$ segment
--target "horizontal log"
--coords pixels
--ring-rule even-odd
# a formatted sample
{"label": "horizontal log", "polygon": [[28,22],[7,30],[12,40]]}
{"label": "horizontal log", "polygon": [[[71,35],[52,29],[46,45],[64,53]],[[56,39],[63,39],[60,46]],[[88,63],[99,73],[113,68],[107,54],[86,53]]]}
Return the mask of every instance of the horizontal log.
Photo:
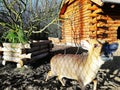
{"label": "horizontal log", "polygon": [[94,18],[88,21],[93,24],[94,24],[98,22],[96,18]]}
{"label": "horizontal log", "polygon": [[91,10],[97,10],[99,8],[95,5],[91,6],[89,6],[88,9]]}
{"label": "horizontal log", "polygon": [[3,47],[9,48],[13,47],[11,48],[21,48],[19,49],[26,48],[30,48],[29,45],[29,44],[16,43],[3,43]]}
{"label": "horizontal log", "polygon": [[31,61],[38,60],[47,56],[49,53],[47,52],[48,53],[43,53],[34,57],[31,58]]}
{"label": "horizontal log", "polygon": [[86,4],[82,6],[82,9],[89,9],[91,6],[91,4]]}
{"label": "horizontal log", "polygon": [[21,49],[17,48],[19,49],[15,48],[2,48],[2,51],[5,52],[9,52],[21,54],[26,54],[31,53],[37,51],[39,51],[47,49],[51,50],[53,48],[49,48],[54,46],[52,45],[50,46],[48,48],[48,46],[43,48],[39,47],[35,47],[31,49]]}
{"label": "horizontal log", "polygon": [[48,45],[45,45],[33,47],[30,49],[25,49],[25,52],[26,54],[31,53],[36,51],[40,51],[45,49],[49,49],[50,50],[54,47],[52,43]]}
{"label": "horizontal log", "polygon": [[[16,57],[16,56],[10,56],[7,54],[3,56],[3,60],[5,60],[5,61],[15,62],[18,63],[20,60],[27,59],[28,60],[28,59],[31,59],[31,60],[38,60],[38,59],[44,58],[45,56],[47,56],[49,53],[48,52],[45,52],[37,55],[35,55],[35,52],[34,55],[33,54],[27,54],[26,56],[24,53],[23,55],[20,55],[20,57]],[[34,55],[35,55],[35,56]]]}
{"label": "horizontal log", "polygon": [[49,40],[42,40],[38,41],[32,41],[30,44],[31,49],[33,47],[45,45],[47,45],[53,42]]}
{"label": "horizontal log", "polygon": [[90,15],[89,13],[89,17],[97,17],[99,15],[95,13],[91,13]]}
{"label": "horizontal log", "polygon": [[22,54],[10,52],[3,52],[3,56],[6,57],[4,56],[10,57],[22,58],[20,59],[24,58],[30,58],[31,54]]}
{"label": "horizontal log", "polygon": [[97,35],[96,34],[92,34],[88,36],[91,36],[89,37],[96,38]]}
{"label": "horizontal log", "polygon": [[92,12],[92,14],[104,13],[102,12],[104,11],[100,8]]}
{"label": "horizontal log", "polygon": [[108,24],[109,26],[118,27],[120,26],[120,24]]}
{"label": "horizontal log", "polygon": [[3,56],[3,60],[7,61],[16,62],[20,62],[18,61],[23,59],[19,57],[13,57],[7,56]]}
{"label": "horizontal log", "polygon": [[105,16],[101,15],[99,15],[95,18],[98,20],[103,19],[104,20],[108,20],[109,18]]}
{"label": "horizontal log", "polygon": [[83,17],[82,20],[91,19],[91,17],[89,17],[89,14],[87,17]]}
{"label": "horizontal log", "polygon": [[[104,23],[97,23],[97,27],[109,27],[109,25]],[[96,27],[96,24],[95,25]]]}
{"label": "horizontal log", "polygon": [[89,35],[82,35],[79,37],[84,38],[89,38]]}
{"label": "horizontal log", "polygon": [[110,42],[112,41],[112,38],[106,38],[103,40]]}
{"label": "horizontal log", "polygon": [[107,20],[107,23],[114,24],[120,24],[120,20]]}
{"label": "horizontal log", "polygon": [[91,10],[83,9],[81,10],[82,14],[80,15],[89,14],[91,13]]}
{"label": "horizontal log", "polygon": [[104,3],[100,0],[90,0],[100,6],[103,6]]}
{"label": "horizontal log", "polygon": [[90,23],[91,22],[91,18],[85,20],[81,21],[84,23]]}
{"label": "horizontal log", "polygon": [[97,31],[97,34],[109,33],[109,31]]}
{"label": "horizontal log", "polygon": [[9,48],[3,47],[1,50],[5,52],[5,51],[9,51],[13,52],[22,53],[22,49],[18,48]]}
{"label": "horizontal log", "polygon": [[32,52],[30,57],[32,58],[33,57],[39,55],[43,53],[48,53],[49,51],[49,49],[44,49],[39,51],[33,52]]}
{"label": "horizontal log", "polygon": [[90,31],[97,30],[97,25],[95,24],[90,26],[89,27]]}

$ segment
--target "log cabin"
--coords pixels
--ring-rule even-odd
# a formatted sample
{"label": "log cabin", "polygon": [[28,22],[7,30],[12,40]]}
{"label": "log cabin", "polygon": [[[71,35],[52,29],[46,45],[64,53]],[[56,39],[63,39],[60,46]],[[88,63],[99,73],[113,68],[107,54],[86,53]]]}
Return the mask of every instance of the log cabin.
{"label": "log cabin", "polygon": [[120,0],[63,0],[61,4],[61,7],[59,15],[61,20],[62,25],[62,29],[61,33],[62,37],[62,41],[66,43],[68,45],[74,45],[79,44],[80,40],[84,38],[88,38],[103,39],[110,42],[115,41],[119,39],[120,39],[120,4]]}

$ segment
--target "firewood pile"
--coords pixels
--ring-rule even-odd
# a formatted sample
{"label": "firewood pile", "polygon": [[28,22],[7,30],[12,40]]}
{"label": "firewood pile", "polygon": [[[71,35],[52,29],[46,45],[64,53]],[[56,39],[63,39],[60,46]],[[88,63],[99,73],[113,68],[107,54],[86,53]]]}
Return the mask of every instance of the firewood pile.
{"label": "firewood pile", "polygon": [[25,44],[17,43],[16,44],[10,43],[3,43],[3,46],[1,47],[1,51],[3,51],[2,60],[3,58],[2,64],[5,65],[6,61],[14,62],[18,64],[17,65],[18,68],[23,66],[26,60],[27,62],[28,60],[31,61],[37,60],[45,57],[49,54],[50,51],[53,47],[53,45],[51,41],[49,40],[40,40],[38,41],[34,41],[30,43]]}

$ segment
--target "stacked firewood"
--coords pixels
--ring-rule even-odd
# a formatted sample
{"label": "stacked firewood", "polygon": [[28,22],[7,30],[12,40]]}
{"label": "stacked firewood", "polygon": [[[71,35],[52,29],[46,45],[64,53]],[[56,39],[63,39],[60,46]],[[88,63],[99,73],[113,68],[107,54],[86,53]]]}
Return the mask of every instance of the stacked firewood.
{"label": "stacked firewood", "polygon": [[46,57],[49,53],[53,46],[52,42],[49,40],[41,40],[39,41],[34,41],[28,44],[24,44],[18,43],[15,44],[11,43],[3,43],[3,47],[1,49],[3,52],[3,57],[2,55],[3,60],[2,64],[5,65],[6,61],[14,62],[17,63],[17,67],[22,67],[24,65],[24,61],[29,60],[29,61],[33,61]]}

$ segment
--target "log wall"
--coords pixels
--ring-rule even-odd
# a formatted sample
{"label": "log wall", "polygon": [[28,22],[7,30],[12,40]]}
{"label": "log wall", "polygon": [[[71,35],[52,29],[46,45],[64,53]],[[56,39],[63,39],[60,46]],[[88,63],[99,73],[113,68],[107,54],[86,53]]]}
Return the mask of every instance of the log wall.
{"label": "log wall", "polygon": [[79,12],[81,8],[81,4],[80,4],[79,0],[77,0],[74,2],[73,3],[74,0],[73,0],[69,2],[69,7],[67,7],[66,12],[65,11],[64,16],[66,20],[63,21],[63,29],[62,27],[63,33],[62,32],[63,38],[63,40],[64,38],[67,43],[72,43],[76,42],[77,43],[79,39],[80,41],[80,33],[79,35],[80,31],[80,23],[81,25],[80,18],[80,12]]}
{"label": "log wall", "polygon": [[[62,36],[65,42],[68,43],[79,43],[79,41],[83,38],[93,38],[97,39],[98,38],[106,40],[111,42],[117,40],[118,33],[117,32],[118,28],[120,25],[120,10],[118,5],[117,7],[117,5],[113,7],[112,5],[105,4],[105,5],[101,7],[92,2],[91,0],[67,0],[67,7],[66,10],[62,16],[66,19],[62,22]],[[69,4],[68,2],[69,1]]]}

